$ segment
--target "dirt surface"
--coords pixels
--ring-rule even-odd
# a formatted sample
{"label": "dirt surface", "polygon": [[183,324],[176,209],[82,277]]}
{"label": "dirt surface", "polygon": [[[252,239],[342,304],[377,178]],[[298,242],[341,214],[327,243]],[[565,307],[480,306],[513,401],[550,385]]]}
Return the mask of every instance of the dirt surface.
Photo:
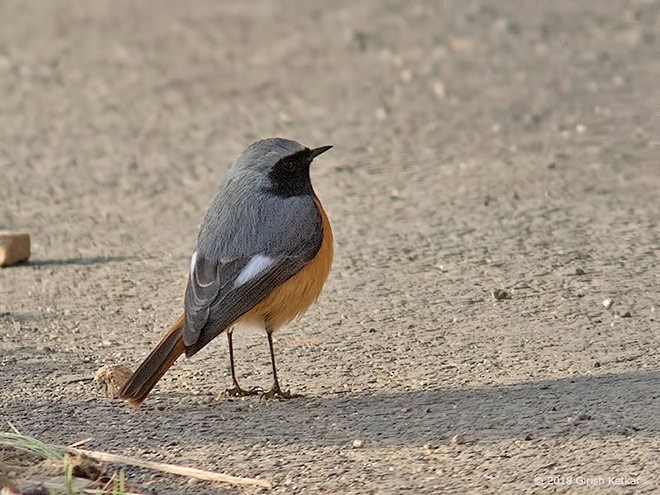
{"label": "dirt surface", "polygon": [[[660,3],[656,1],[452,2],[172,2],[1,2],[0,13],[0,226],[32,233],[32,263],[0,270],[0,418],[10,420],[23,432],[60,445],[91,437],[87,447],[273,481],[272,493],[658,493],[660,489],[660,259]],[[186,272],[198,228],[215,189],[234,157],[253,140],[271,136],[290,137],[310,146],[336,145],[314,165],[313,181],[334,225],[337,258],[322,298],[303,319],[275,336],[283,385],[305,396],[292,401],[215,400],[230,383],[226,341],[221,337],[193,358],[179,360],[139,411],[97,393],[90,380],[102,364],[136,366],[180,313]],[[271,379],[265,335],[247,332],[235,337],[242,384],[268,386]],[[231,494],[257,491],[188,481],[131,468],[128,476],[144,493]],[[451,444],[458,433],[465,443]]]}

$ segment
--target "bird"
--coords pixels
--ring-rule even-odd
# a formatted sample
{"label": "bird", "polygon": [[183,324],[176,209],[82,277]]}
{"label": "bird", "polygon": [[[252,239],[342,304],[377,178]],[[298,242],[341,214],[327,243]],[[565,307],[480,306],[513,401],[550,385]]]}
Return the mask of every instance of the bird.
{"label": "bird", "polygon": [[[191,259],[183,305],[183,313],[120,390],[119,397],[133,406],[139,406],[160,379],[183,353],[190,358],[221,333],[227,334],[232,384],[224,393],[230,396],[260,395],[265,398],[289,399],[296,396],[280,388],[273,346],[273,332],[301,316],[319,296],[330,272],[334,253],[332,229],[327,215],[311,184],[310,167],[315,158],[333,147],[329,145],[311,149],[295,141],[281,138],[268,138],[253,143],[240,153],[224,177],[203,220]],[[249,390],[241,387],[236,378],[233,343],[233,330],[240,325],[257,326],[265,330],[270,352],[273,380],[272,386],[267,392],[257,386]]]}

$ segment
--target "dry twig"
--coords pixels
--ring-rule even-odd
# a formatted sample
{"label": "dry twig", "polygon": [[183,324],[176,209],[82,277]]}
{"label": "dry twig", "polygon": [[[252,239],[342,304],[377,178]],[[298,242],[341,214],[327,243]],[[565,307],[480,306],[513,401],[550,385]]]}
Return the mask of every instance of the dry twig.
{"label": "dry twig", "polygon": [[69,447],[64,447],[66,451],[73,454],[87,456],[103,462],[107,462],[135,466],[188,477],[208,481],[224,482],[236,485],[249,486],[256,486],[268,488],[272,486],[269,481],[251,478],[238,477],[220,473],[170,464],[147,461],[135,458],[103,452]]}

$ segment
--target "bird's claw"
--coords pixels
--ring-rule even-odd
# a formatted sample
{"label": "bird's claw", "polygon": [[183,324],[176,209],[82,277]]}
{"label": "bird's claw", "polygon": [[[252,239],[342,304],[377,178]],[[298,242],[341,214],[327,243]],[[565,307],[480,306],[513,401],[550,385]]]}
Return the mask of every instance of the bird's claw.
{"label": "bird's claw", "polygon": [[294,398],[301,397],[301,394],[292,394],[289,390],[285,391],[281,390],[278,384],[275,384],[270,390],[266,392],[262,392],[261,397],[260,395],[260,400],[265,399],[269,399],[276,398],[279,400],[286,400]]}
{"label": "bird's claw", "polygon": [[224,391],[224,397],[229,398],[244,397],[258,395],[262,395],[264,392],[261,387],[253,387],[247,391],[236,384],[234,387],[228,388]]}

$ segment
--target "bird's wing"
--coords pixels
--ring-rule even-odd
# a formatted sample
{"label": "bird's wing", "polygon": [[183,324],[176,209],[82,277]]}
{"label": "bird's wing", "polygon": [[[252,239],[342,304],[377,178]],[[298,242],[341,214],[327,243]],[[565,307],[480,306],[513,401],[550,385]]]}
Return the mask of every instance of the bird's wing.
{"label": "bird's wing", "polygon": [[229,260],[215,260],[206,258],[196,252],[191,261],[191,268],[184,302],[185,310],[184,337],[188,357],[196,352],[263,300],[277,287],[293,276],[307,264],[318,252],[323,238],[322,225],[315,229],[314,235],[300,239],[295,245],[289,245],[288,249],[273,252],[266,251],[246,257]]}

